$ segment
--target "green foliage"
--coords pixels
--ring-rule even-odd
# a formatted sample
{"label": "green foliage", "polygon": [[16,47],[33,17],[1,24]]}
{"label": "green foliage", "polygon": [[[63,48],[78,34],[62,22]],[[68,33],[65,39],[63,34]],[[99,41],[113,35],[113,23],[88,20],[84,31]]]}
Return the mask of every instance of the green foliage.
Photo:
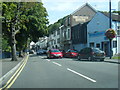
{"label": "green foliage", "polygon": [[31,41],[37,42],[40,36],[41,38],[42,36],[47,34],[48,33],[48,29],[47,24],[49,23],[47,17],[48,15],[46,9],[44,8],[42,3],[40,2],[3,2],[2,5],[2,15],[4,18],[2,22],[3,36],[7,37],[5,39],[4,37],[3,46],[6,45],[4,48],[5,51],[7,47],[6,48],[7,44],[9,47],[11,43],[12,27],[12,24],[13,26],[14,24],[16,32],[18,29],[19,31],[15,34],[16,36],[17,51],[18,49],[19,51],[25,49],[27,46],[28,39],[29,37]]}
{"label": "green foliage", "polygon": [[113,11],[113,13],[118,13],[118,15],[120,15],[120,11]]}
{"label": "green foliage", "polygon": [[2,38],[2,50],[5,51],[11,52],[11,49],[7,39],[6,38]]}
{"label": "green foliage", "polygon": [[49,33],[53,33],[56,29],[57,31],[59,27],[64,24],[65,19],[69,16],[68,15],[60,19],[56,22],[54,24],[50,24],[48,27],[48,29]]}

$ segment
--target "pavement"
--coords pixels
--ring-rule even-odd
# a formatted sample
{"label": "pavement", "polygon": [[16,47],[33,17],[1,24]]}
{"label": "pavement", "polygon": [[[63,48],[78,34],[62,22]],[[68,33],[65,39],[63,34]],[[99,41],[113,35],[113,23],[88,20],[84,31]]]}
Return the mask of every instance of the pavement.
{"label": "pavement", "polygon": [[24,59],[22,58],[18,58],[18,61],[11,61],[11,58],[8,58],[0,60],[0,62],[2,66],[0,67],[2,67],[1,71],[2,69],[2,75],[1,73],[0,78],[3,76],[12,69],[19,63]]}
{"label": "pavement", "polygon": [[[3,78],[3,77],[8,76],[9,73],[11,73],[11,70],[12,72],[15,72],[16,69],[19,67],[23,60],[24,60],[24,58],[18,58],[18,61],[11,61],[11,58],[7,58],[7,59],[0,59],[0,68],[1,70],[0,70],[0,80],[1,80],[1,78]],[[108,63],[115,63],[115,64],[120,64],[120,60],[117,60],[117,59],[110,59],[107,57],[104,62],[108,62]],[[15,67],[16,69],[14,69]],[[17,68],[16,67],[17,67]]]}
{"label": "pavement", "polygon": [[7,81],[15,72],[20,66],[22,63],[25,57],[23,58],[19,58],[19,56],[17,61],[11,61],[11,58],[0,59],[0,87],[1,87],[3,83]]}
{"label": "pavement", "polygon": [[120,64],[120,60],[118,59],[109,59],[109,57],[106,57],[104,62],[113,63]]}

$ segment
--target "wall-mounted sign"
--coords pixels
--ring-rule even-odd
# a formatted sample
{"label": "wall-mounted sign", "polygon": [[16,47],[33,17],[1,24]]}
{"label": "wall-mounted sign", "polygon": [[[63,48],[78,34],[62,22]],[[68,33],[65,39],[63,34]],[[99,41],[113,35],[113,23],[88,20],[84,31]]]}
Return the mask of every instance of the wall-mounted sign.
{"label": "wall-mounted sign", "polygon": [[90,18],[87,16],[73,16],[73,19],[77,22],[85,22]]}

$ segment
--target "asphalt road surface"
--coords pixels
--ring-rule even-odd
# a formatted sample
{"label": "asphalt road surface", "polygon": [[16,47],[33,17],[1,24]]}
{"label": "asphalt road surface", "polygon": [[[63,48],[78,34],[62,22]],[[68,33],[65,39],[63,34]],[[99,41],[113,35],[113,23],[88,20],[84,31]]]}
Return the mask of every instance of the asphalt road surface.
{"label": "asphalt road surface", "polygon": [[114,63],[104,62],[80,61],[76,61],[78,60],[68,58],[56,59],[47,59],[46,56],[37,56],[33,55],[35,56],[30,56],[28,60],[26,65],[16,80],[11,87],[12,88],[118,88],[118,64]]}

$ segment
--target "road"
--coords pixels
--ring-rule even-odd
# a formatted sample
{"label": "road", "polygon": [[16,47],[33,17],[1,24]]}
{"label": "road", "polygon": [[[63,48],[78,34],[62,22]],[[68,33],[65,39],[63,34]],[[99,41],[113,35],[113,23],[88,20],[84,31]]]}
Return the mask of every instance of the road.
{"label": "road", "polygon": [[104,62],[80,61],[76,61],[78,60],[68,58],[58,59],[47,59],[46,56],[37,56],[33,55],[35,56],[30,56],[28,60],[26,65],[16,80],[12,85],[11,88],[118,88],[118,64],[114,63]]}

